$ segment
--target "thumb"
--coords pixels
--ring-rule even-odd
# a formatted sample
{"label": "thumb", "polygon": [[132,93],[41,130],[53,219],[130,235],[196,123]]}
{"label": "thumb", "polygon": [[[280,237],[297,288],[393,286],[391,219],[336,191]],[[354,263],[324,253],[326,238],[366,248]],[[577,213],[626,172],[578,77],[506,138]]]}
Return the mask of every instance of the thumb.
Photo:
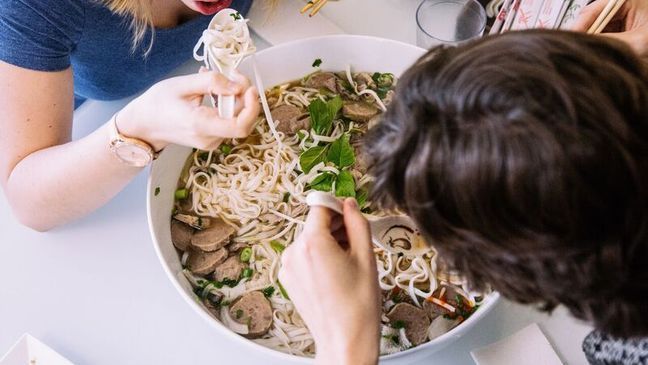
{"label": "thumb", "polygon": [[574,23],[571,30],[575,31],[586,32],[594,23],[606,6],[610,0],[597,0],[592,3],[588,5],[583,9]]}
{"label": "thumb", "polygon": [[230,80],[218,72],[201,70],[199,73],[176,77],[169,80],[169,82],[177,92],[184,96],[190,96],[210,94],[235,95],[242,91],[242,86]]}
{"label": "thumb", "polygon": [[349,198],[344,201],[343,209],[344,213],[344,222],[350,249],[362,258],[369,256],[373,256],[372,250],[371,235],[369,224],[365,217],[362,214],[355,199]]}

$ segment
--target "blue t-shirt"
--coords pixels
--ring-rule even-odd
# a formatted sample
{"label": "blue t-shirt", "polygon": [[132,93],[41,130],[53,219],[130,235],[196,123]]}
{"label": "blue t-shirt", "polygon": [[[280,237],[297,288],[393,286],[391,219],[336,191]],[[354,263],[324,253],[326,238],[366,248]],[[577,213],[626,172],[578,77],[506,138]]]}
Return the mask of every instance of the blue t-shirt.
{"label": "blue t-shirt", "polygon": [[[144,55],[150,41],[150,31],[140,46],[133,53],[132,46],[132,31],[129,26],[129,19],[114,14],[95,0],[0,0],[0,60],[24,68],[42,71],[60,71],[72,66],[74,77],[74,92],[77,97],[100,100],[114,100],[133,95],[145,89],[191,58],[194,46],[209,23],[211,16],[199,16],[174,28],[155,30],[153,45],[150,54]],[[252,0],[235,0],[232,7],[244,14],[249,10]]]}

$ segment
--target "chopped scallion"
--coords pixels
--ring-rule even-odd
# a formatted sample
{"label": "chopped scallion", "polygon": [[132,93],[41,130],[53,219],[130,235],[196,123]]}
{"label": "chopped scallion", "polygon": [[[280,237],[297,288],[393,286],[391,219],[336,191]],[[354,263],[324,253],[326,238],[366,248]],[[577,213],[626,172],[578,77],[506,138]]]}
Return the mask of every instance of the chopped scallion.
{"label": "chopped scallion", "polygon": [[269,298],[270,297],[274,294],[275,290],[275,288],[274,286],[270,286],[262,290],[262,294],[263,293],[265,297]]}
{"label": "chopped scallion", "polygon": [[185,199],[189,196],[189,192],[188,190],[183,188],[184,189],[180,189],[176,190],[175,195],[175,199],[177,200],[181,200]]}
{"label": "chopped scallion", "polygon": [[240,256],[240,261],[243,262],[249,262],[251,258],[252,254],[252,250],[250,247],[246,247],[241,251]]}
{"label": "chopped scallion", "polygon": [[272,249],[278,253],[282,253],[285,249],[286,247],[280,242],[276,240],[272,240],[270,243]]}
{"label": "chopped scallion", "polygon": [[283,297],[286,299],[290,300],[288,294],[283,286],[280,281],[277,281],[278,286]]}
{"label": "chopped scallion", "polygon": [[245,268],[242,272],[242,277],[245,278],[251,278],[253,276],[254,270],[250,268]]}
{"label": "chopped scallion", "polygon": [[222,153],[226,156],[230,154],[232,151],[232,146],[231,146],[227,144],[223,143],[222,145],[221,143],[220,149],[221,153]]}

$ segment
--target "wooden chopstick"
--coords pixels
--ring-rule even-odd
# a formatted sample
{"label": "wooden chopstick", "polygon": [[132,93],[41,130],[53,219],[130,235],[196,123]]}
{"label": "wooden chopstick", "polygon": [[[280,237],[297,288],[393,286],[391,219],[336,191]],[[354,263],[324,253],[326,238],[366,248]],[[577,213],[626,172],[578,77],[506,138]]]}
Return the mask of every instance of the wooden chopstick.
{"label": "wooden chopstick", "polygon": [[627,0],[618,0],[616,4],[612,9],[608,15],[594,32],[594,34],[597,34],[602,33],[613,18],[624,4]]}
{"label": "wooden chopstick", "polygon": [[619,2],[619,0],[609,0],[605,7],[590,27],[587,32],[589,34],[594,34],[595,32],[600,26],[612,11]]}
{"label": "wooden chopstick", "polygon": [[309,15],[309,17],[312,17],[318,13],[322,8],[329,0],[320,0],[315,6]]}
{"label": "wooden chopstick", "polygon": [[300,13],[303,14],[310,9],[315,5],[315,1],[319,1],[317,0],[310,0],[312,1],[308,1],[306,5],[301,9]]}

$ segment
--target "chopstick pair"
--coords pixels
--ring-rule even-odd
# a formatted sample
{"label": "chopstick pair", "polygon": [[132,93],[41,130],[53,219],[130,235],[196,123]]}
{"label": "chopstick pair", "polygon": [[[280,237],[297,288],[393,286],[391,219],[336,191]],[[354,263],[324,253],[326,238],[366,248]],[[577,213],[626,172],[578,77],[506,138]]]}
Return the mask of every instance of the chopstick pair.
{"label": "chopstick pair", "polygon": [[599,34],[603,31],[618,12],[627,0],[610,0],[606,6],[596,19],[587,32],[589,34]]}
{"label": "chopstick pair", "polygon": [[308,11],[312,11],[310,12],[309,17],[312,17],[318,13],[326,4],[329,0],[309,0],[305,6],[301,9],[300,13],[303,14]]}

